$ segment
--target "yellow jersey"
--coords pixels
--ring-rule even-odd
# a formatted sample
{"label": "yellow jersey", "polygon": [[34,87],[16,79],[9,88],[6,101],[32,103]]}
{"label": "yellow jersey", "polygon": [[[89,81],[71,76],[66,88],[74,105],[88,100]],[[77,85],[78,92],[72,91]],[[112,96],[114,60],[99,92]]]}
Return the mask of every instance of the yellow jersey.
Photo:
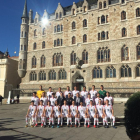
{"label": "yellow jersey", "polygon": [[42,93],[46,91],[43,90],[39,90],[38,92],[37,90],[37,97],[40,99],[42,97]]}

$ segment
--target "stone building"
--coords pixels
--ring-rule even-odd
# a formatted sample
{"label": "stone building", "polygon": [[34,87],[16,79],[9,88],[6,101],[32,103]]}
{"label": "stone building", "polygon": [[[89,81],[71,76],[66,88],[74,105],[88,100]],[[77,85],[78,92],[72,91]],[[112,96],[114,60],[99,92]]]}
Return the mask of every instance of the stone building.
{"label": "stone building", "polygon": [[20,43],[19,64],[18,72],[22,80],[20,87],[24,89],[37,89],[41,84],[45,88],[51,87],[56,88],[60,87],[65,88],[69,85],[72,89],[75,84],[80,91],[84,84],[89,89],[93,84],[99,88],[102,84],[107,88],[118,88],[127,89],[126,92],[131,92],[132,88],[138,88],[140,84],[140,0],[128,0],[130,1],[122,0],[85,0],[77,3],[73,2],[72,6],[64,7],[59,3],[54,13],[50,14],[45,10],[43,15],[41,17],[37,11],[34,19],[32,9],[27,14],[27,4],[25,0],[25,4],[22,18]]}

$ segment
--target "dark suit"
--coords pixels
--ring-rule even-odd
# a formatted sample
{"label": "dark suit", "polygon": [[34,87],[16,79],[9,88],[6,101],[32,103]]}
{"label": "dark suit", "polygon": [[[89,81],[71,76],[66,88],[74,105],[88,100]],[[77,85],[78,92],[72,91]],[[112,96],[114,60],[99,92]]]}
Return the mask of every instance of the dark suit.
{"label": "dark suit", "polygon": [[79,106],[81,101],[82,103],[83,101],[84,100],[80,97],[79,96],[77,100],[77,97],[74,98],[75,104],[77,106]]}
{"label": "dark suit", "polygon": [[62,106],[64,104],[64,100],[66,100],[64,96],[61,97],[60,95],[57,100],[58,104],[58,105]]}
{"label": "dark suit", "polygon": [[69,97],[71,98],[68,98],[66,99],[67,103],[68,106],[72,105],[72,102],[73,98]]}

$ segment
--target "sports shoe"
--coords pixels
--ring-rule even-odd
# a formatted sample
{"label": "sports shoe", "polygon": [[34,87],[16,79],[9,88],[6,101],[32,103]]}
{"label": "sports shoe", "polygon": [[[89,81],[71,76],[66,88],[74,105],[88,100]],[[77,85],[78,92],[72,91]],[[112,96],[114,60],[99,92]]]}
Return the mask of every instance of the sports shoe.
{"label": "sports shoe", "polygon": [[96,125],[92,126],[95,128],[96,128]]}
{"label": "sports shoe", "polygon": [[112,126],[115,130],[117,127],[113,125],[114,126]]}
{"label": "sports shoe", "polygon": [[46,125],[42,126],[45,128],[46,128]]}
{"label": "sports shoe", "polygon": [[60,128],[59,124],[58,126],[57,124],[57,128]]}
{"label": "sports shoe", "polygon": [[26,124],[25,127],[28,127],[28,124]]}
{"label": "sports shoe", "polygon": [[52,128],[54,128],[54,125],[52,125]]}
{"label": "sports shoe", "polygon": [[83,126],[86,127],[86,125]]}
{"label": "sports shoe", "polygon": [[89,128],[91,126],[89,125],[86,127]]}
{"label": "sports shoe", "polygon": [[34,127],[37,127],[37,125],[36,123]]}
{"label": "sports shoe", "polygon": [[41,127],[43,127],[43,124],[41,124]]}
{"label": "sports shoe", "polygon": [[72,127],[72,125],[69,126]]}

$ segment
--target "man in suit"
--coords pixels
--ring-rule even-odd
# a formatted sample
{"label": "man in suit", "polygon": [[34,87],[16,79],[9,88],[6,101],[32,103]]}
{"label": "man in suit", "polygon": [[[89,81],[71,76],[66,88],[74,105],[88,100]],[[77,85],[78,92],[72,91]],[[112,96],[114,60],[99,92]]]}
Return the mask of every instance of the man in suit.
{"label": "man in suit", "polygon": [[63,97],[63,93],[61,91],[60,95],[57,100],[58,104],[60,107],[64,104],[64,100],[66,100],[64,96]]}
{"label": "man in suit", "polygon": [[84,101],[83,100],[80,96],[79,93],[77,93],[75,99],[74,97],[75,104],[77,107],[81,104],[79,103]]}

